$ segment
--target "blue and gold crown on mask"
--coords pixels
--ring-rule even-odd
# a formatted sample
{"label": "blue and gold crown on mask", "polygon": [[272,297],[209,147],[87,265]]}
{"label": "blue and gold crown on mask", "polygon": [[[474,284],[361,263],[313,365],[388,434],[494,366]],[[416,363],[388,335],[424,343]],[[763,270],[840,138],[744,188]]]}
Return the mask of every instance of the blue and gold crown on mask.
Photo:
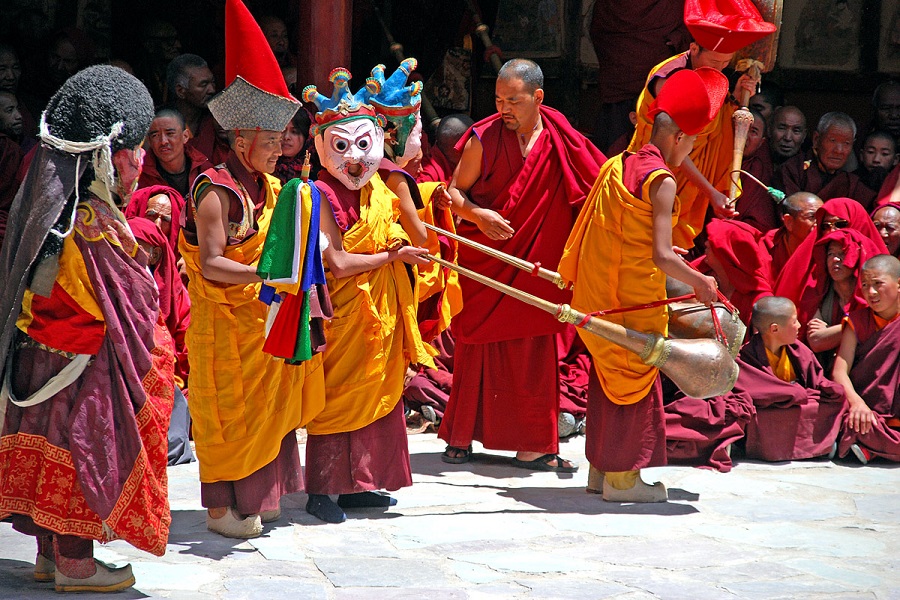
{"label": "blue and gold crown on mask", "polygon": [[378,112],[389,118],[406,116],[414,113],[419,109],[421,102],[422,84],[419,80],[407,85],[408,77],[417,66],[417,60],[413,58],[406,58],[389,78],[385,79],[385,67],[382,63],[372,69],[371,74],[366,83],[366,90],[375,90],[368,101]]}
{"label": "blue and gold crown on mask", "polygon": [[368,100],[379,90],[374,87],[369,87],[369,82],[354,94],[350,92],[349,85],[351,74],[346,68],[338,67],[330,73],[329,80],[333,85],[333,92],[330,98],[319,93],[315,85],[310,85],[305,87],[302,94],[304,101],[315,103],[319,111],[315,116],[316,123],[311,129],[313,135],[317,135],[330,125],[354,119],[365,118],[372,120],[383,126],[384,118],[379,116]]}

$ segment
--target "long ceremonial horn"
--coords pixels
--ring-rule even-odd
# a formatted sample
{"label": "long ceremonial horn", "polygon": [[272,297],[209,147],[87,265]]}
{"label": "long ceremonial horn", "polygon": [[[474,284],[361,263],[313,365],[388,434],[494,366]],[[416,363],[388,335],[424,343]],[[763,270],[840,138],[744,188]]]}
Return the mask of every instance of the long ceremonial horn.
{"label": "long ceremonial horn", "polygon": [[[487,51],[493,47],[493,43],[488,32],[488,27],[482,22],[479,8],[474,0],[467,0],[467,4],[476,26],[474,30]],[[502,62],[499,57],[495,52],[490,52],[489,59],[495,71],[499,73],[502,66]]]}
{"label": "long ceremonial horn", "polygon": [[566,289],[566,284],[560,274],[554,271],[549,270],[540,266],[540,263],[533,263],[505,253],[430,224],[424,223],[425,228],[456,241],[467,246],[471,247],[520,269],[531,273],[556,285],[561,289]]}
{"label": "long ceremonial horn", "polygon": [[[760,79],[762,73],[770,71],[775,65],[778,41],[782,18],[783,0],[751,0],[764,20],[776,25],[776,31],[769,35],[737,52],[733,59],[735,70],[748,72],[753,78]],[[750,92],[742,89],[741,96],[738,100],[740,108],[733,113],[734,139],[731,184],[729,199],[735,199],[739,192],[739,181],[744,149],[749,131],[754,119],[748,108]]]}
{"label": "long ceremonial horn", "polygon": [[640,356],[644,363],[659,368],[687,395],[699,398],[708,398],[726,393],[732,389],[738,376],[739,368],[725,347],[717,341],[710,339],[698,339],[686,340],[668,339],[656,333],[647,334],[634,331],[617,324],[594,317],[589,317],[565,304],[558,305],[501,283],[453,263],[428,254],[427,258],[487,286],[554,315],[559,320],[582,328]]}

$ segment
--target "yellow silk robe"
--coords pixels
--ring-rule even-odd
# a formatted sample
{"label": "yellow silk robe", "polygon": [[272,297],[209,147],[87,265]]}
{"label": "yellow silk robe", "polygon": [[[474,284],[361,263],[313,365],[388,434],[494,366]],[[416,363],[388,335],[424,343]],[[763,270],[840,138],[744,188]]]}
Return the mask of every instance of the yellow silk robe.
{"label": "yellow silk robe", "polygon": [[[412,280],[404,262],[397,260],[375,269],[339,279],[326,269],[326,277],[334,314],[324,327],[327,341],[324,358],[326,406],[306,427],[310,435],[322,435],[356,431],[389,414],[401,398],[406,370],[411,362],[435,367],[433,361],[421,339],[416,319],[417,303],[414,271]],[[360,191],[360,219],[342,234],[344,251],[357,254],[374,254],[409,244],[409,238],[398,223],[399,199],[385,186],[377,172]]]}
{"label": "yellow silk robe", "polygon": [[[730,193],[734,137],[732,118],[735,108],[730,102],[726,101],[714,120],[699,133],[689,156],[701,174],[718,190],[727,195]],[[673,233],[673,244],[688,249],[694,246],[694,239],[703,228],[709,200],[687,177],[682,169],[675,169],[678,197],[681,203],[677,226]],[[671,62],[682,59],[684,55],[680,54],[664,61],[652,69],[637,104],[637,124],[628,152],[636,152],[649,142],[653,124],[649,116],[649,108],[654,99],[647,86],[657,72]]]}
{"label": "yellow silk robe", "polygon": [[[584,313],[645,304],[666,298],[666,275],[652,260],[653,237],[650,186],[657,178],[672,176],[664,169],[656,169],[648,174],[642,186],[642,199],[634,197],[625,187],[622,176],[624,154],[620,154],[605,162],[567,242],[558,269],[565,280],[574,284],[571,306]],[[592,356],[595,369],[606,396],[616,404],[633,404],[645,398],[657,377],[658,369],[644,364],[638,355],[580,328],[580,334]],[[666,306],[600,317],[639,332],[667,333],[667,317]],[[678,221],[677,200],[673,213],[673,228]]]}
{"label": "yellow silk robe", "polygon": [[[300,365],[294,366],[263,352],[267,306],[258,300],[261,283],[232,284],[210,281],[202,276],[198,246],[188,243],[182,233],[179,244],[190,280],[188,289],[191,300],[191,322],[186,334],[191,375],[189,398],[193,431],[202,482],[233,481],[246,477],[274,460],[279,452],[281,440],[291,431],[305,425],[324,405],[324,377],[321,354]],[[224,256],[241,264],[254,265],[259,260],[280,185],[276,178],[265,175],[266,203],[257,217],[258,231],[237,245],[226,247]],[[248,220],[253,209],[248,200],[244,200],[244,220]]]}

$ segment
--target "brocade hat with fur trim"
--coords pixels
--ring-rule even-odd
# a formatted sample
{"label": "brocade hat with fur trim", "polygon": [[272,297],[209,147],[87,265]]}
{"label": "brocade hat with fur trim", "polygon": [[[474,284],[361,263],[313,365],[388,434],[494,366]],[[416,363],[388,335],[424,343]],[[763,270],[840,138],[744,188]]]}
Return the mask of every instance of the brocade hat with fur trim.
{"label": "brocade hat with fur trim", "polygon": [[697,44],[705,49],[725,54],[730,54],[776,31],[776,26],[764,20],[751,0],[686,0],[684,10],[684,22]]}
{"label": "brocade hat with fur trim", "polygon": [[668,114],[682,131],[688,135],[698,134],[716,117],[728,93],[728,79],[720,72],[707,66],[696,69],[682,69],[667,78],[656,98],[650,106],[649,114],[651,118],[662,112]]}
{"label": "brocade hat with fur trim", "polygon": [[208,102],[209,109],[220,126],[227,130],[257,129],[275,131],[283,131],[301,105],[289,92],[277,61],[259,26],[241,0],[227,0],[225,20],[226,36],[226,88]]}

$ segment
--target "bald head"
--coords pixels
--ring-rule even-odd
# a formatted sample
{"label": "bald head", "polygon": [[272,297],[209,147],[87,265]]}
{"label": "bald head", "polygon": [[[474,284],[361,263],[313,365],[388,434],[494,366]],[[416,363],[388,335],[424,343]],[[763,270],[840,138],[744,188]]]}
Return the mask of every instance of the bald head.
{"label": "bald head", "polygon": [[449,160],[454,167],[459,161],[460,153],[455,150],[455,146],[460,139],[474,122],[472,118],[465,114],[453,114],[442,118],[435,132],[435,144],[443,155]]}
{"label": "bald head", "polygon": [[890,254],[896,256],[900,250],[900,211],[895,206],[887,205],[876,210],[872,216],[873,223],[876,229],[881,236]]}
{"label": "bald head", "polygon": [[868,259],[863,265],[861,269],[861,275],[865,273],[872,274],[881,274],[892,280],[896,280],[900,279],[900,260],[893,256],[885,254],[881,254]]}
{"label": "bald head", "polygon": [[811,209],[815,211],[823,205],[823,201],[816,195],[810,192],[800,191],[786,197],[783,203],[783,211],[790,214],[795,215],[805,210]]}
{"label": "bald head", "polygon": [[759,299],[754,305],[751,320],[753,326],[760,332],[766,331],[773,323],[781,326],[785,325],[796,311],[794,303],[788,298],[776,296],[770,296]]}
{"label": "bald head", "polygon": [[544,77],[541,68],[533,61],[526,59],[517,58],[508,61],[503,65],[498,73],[498,79],[503,81],[520,80],[525,84],[525,88],[528,92],[533,93],[538,89],[543,89]]}

